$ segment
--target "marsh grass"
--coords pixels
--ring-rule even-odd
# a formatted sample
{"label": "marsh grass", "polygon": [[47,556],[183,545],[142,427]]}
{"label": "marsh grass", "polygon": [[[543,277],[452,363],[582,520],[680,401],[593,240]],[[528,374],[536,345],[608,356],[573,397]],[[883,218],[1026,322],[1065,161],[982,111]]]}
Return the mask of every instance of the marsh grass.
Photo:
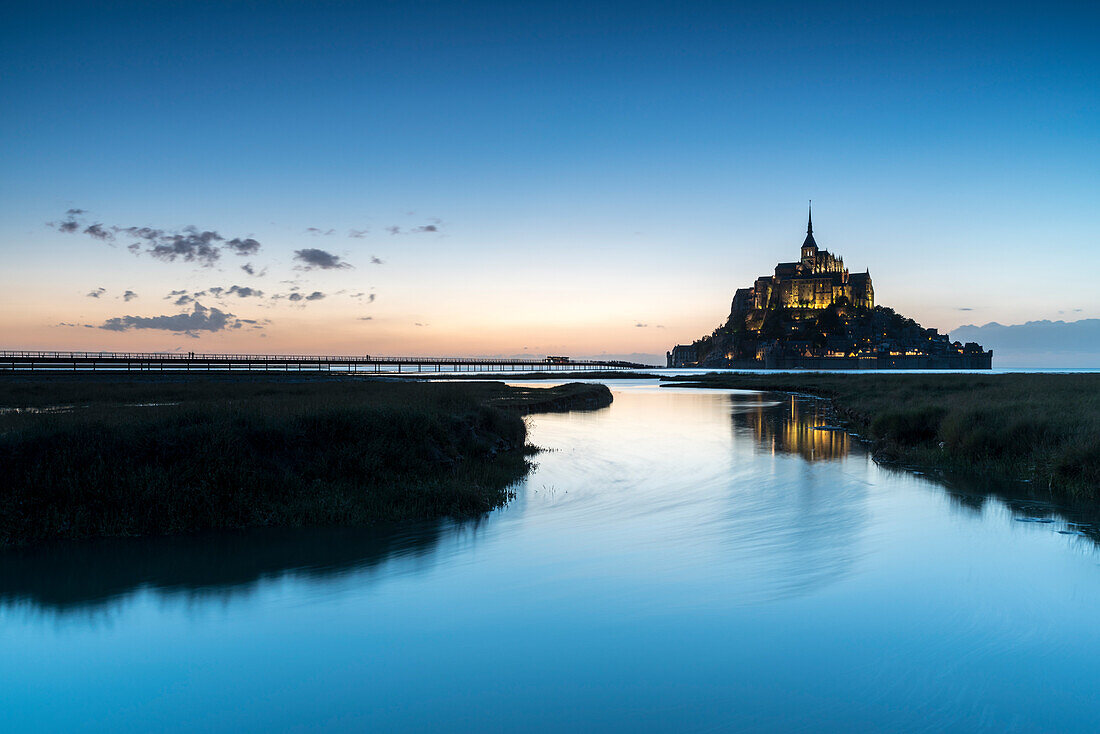
{"label": "marsh grass", "polygon": [[53,376],[39,379],[13,378],[0,383],[0,408],[36,408],[72,404],[68,412],[8,412],[0,415],[0,545],[25,544],[49,539],[182,533],[209,529],[271,526],[363,525],[378,521],[473,516],[500,506],[512,496],[509,487],[529,470],[523,408],[568,409],[593,398],[593,386],[560,386],[552,396],[528,389],[521,395],[499,383],[412,383],[359,380],[193,379],[82,380]]}
{"label": "marsh grass", "polygon": [[830,398],[851,429],[874,440],[877,458],[1013,480],[1026,480],[1054,495],[1075,499],[1100,500],[1100,374],[840,374],[806,373],[802,374],[712,374],[699,377],[663,378],[673,384],[807,393]]}

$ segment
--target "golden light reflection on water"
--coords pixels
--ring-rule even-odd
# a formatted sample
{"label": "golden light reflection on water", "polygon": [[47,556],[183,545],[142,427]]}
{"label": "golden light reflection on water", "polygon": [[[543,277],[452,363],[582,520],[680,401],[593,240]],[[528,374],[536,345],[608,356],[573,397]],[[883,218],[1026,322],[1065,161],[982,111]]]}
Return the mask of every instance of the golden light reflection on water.
{"label": "golden light reflection on water", "polygon": [[779,409],[774,401],[760,394],[755,401],[743,404],[746,409],[732,411],[733,426],[751,430],[762,450],[777,453],[797,454],[808,461],[826,461],[842,459],[850,453],[852,440],[847,432],[837,429],[831,422],[824,401],[790,396],[784,399],[785,409]]}

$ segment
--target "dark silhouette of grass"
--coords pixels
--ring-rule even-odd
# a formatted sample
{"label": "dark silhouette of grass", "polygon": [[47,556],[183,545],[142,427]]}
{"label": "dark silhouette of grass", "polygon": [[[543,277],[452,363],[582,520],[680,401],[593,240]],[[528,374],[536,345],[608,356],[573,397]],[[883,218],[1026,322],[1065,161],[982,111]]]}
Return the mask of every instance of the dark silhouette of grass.
{"label": "dark silhouette of grass", "polygon": [[852,430],[874,440],[877,459],[986,475],[998,479],[1026,480],[1065,499],[1100,500],[1100,374],[849,374],[797,373],[760,375],[727,373],[663,378],[669,384],[805,393],[829,398]]}
{"label": "dark silhouette of grass", "polygon": [[0,545],[18,545],[53,539],[183,533],[210,529],[273,526],[363,525],[379,521],[473,516],[503,505],[511,496],[510,486],[529,470],[522,411],[597,407],[610,403],[610,392],[602,385],[565,385],[546,390],[512,389],[500,383],[416,383],[351,380],[240,377],[214,380],[173,377],[120,381],[116,378],[73,379],[58,375],[34,379],[21,377],[0,382],[0,477]]}

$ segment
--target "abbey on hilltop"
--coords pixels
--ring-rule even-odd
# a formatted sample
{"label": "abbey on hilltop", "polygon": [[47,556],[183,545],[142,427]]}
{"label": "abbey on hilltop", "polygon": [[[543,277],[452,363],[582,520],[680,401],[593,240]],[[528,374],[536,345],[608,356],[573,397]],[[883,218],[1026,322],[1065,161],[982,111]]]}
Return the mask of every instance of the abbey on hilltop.
{"label": "abbey on hilltop", "polygon": [[874,293],[869,272],[850,274],[841,258],[819,248],[813,236],[812,209],[808,215],[807,234],[801,248],[801,259],[796,262],[778,263],[772,276],[762,276],[755,281],[753,287],[736,290],[732,307],[734,311],[752,309],[760,311],[781,308],[804,309],[823,309],[842,301],[858,307],[874,308]]}
{"label": "abbey on hilltop", "polygon": [[666,354],[668,367],[715,367],[841,369],[919,368],[928,369],[990,369],[993,354],[974,343],[960,344],[889,309],[877,305],[869,271],[850,273],[842,258],[820,248],[813,237],[812,210],[808,217],[807,232],[798,261],[777,264],[772,275],[758,277],[752,287],[735,290],[728,321],[708,336],[687,345],[678,345]]}

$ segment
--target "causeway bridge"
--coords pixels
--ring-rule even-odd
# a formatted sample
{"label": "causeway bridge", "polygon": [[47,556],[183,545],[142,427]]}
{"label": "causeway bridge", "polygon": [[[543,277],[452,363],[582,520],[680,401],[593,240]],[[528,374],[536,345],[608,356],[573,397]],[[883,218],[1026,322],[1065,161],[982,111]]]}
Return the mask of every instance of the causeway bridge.
{"label": "causeway bridge", "polygon": [[13,351],[0,351],[0,371],[184,371],[189,372],[224,371],[391,373],[414,372],[501,372],[654,369],[653,365],[611,360],[576,360],[566,357],[550,357],[540,359],[416,357],[250,354],[200,353],[194,352],[92,352],[70,351]]}

